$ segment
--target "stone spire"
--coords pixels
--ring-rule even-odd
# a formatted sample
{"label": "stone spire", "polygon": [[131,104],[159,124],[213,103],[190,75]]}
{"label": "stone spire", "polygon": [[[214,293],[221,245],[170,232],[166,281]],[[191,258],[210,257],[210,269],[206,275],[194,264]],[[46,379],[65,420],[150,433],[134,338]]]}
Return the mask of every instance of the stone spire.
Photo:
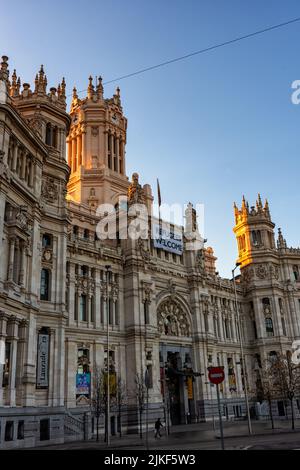
{"label": "stone spire", "polygon": [[257,212],[261,212],[263,208],[262,203],[261,197],[259,193],[258,194],[258,198],[256,202],[256,204]]}
{"label": "stone spire", "polygon": [[87,94],[89,99],[92,99],[94,94],[94,91],[93,78],[91,75],[89,78],[89,84],[87,90]]}
{"label": "stone spire", "polygon": [[11,77],[11,83],[10,92],[10,96],[13,97],[17,95],[17,76],[15,68]]}
{"label": "stone spire", "polygon": [[100,75],[98,79],[97,90],[97,95],[99,100],[102,100],[103,98],[103,94],[104,90],[103,89],[102,78]]}
{"label": "stone spire", "polygon": [[287,248],[287,244],[285,239],[284,238],[282,234],[281,228],[278,228],[278,233],[277,248],[280,249],[285,249]]}

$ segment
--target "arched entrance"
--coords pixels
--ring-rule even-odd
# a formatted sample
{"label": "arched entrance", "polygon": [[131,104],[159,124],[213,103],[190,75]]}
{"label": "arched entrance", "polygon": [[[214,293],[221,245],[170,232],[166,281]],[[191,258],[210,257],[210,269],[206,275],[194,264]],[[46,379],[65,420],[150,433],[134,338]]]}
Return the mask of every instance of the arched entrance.
{"label": "arched entrance", "polygon": [[158,327],[160,334],[160,363],[161,385],[161,391],[164,402],[166,418],[168,417],[172,424],[182,424],[191,422],[195,415],[192,358],[191,329],[191,324],[187,310],[181,302],[172,295],[159,304],[157,312],[158,318]]}

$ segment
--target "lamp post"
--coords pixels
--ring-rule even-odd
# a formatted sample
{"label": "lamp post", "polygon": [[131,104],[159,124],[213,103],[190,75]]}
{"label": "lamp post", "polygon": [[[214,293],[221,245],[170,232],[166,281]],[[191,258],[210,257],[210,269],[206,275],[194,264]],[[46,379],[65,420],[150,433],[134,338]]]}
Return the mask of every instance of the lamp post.
{"label": "lamp post", "polygon": [[110,444],[110,373],[110,366],[109,362],[110,358],[109,351],[109,272],[111,267],[110,265],[106,265],[105,267],[106,271],[106,296],[107,330],[107,408],[106,412],[107,418],[106,428],[107,436],[107,446],[111,445]]}
{"label": "lamp post", "polygon": [[232,271],[233,282],[234,286],[235,306],[238,325],[238,330],[240,346],[241,362],[241,371],[243,366],[244,384],[244,389],[246,406],[247,414],[248,425],[248,429],[250,436],[252,433],[252,429],[250,413],[248,394],[248,381],[246,367],[246,363],[244,357],[243,341],[242,334],[240,318],[237,299],[237,294],[235,278],[235,270],[239,267],[241,263],[236,263],[235,267]]}
{"label": "lamp post", "polygon": [[211,409],[213,421],[213,429],[215,432],[215,421],[214,408],[212,398],[212,389],[214,385],[210,382],[205,382],[206,385],[210,387],[210,393],[211,405]]}

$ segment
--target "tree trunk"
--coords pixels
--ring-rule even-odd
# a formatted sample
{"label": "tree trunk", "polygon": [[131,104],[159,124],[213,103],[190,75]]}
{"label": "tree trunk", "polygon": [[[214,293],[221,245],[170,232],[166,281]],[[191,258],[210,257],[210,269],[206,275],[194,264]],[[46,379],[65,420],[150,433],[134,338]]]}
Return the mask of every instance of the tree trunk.
{"label": "tree trunk", "polygon": [[121,414],[121,405],[119,405],[119,433],[121,439],[122,437],[122,429]]}
{"label": "tree trunk", "polygon": [[142,411],[140,408],[140,438],[141,440],[143,436],[142,435]]}
{"label": "tree trunk", "polygon": [[96,427],[97,425],[96,434],[96,439],[98,443],[99,441],[99,418],[97,415],[96,422]]}
{"label": "tree trunk", "polygon": [[271,426],[274,431],[274,419],[272,409],[272,401],[270,398],[268,401],[269,406],[269,410],[271,421]]}
{"label": "tree trunk", "polygon": [[292,423],[292,429],[295,430],[295,423],[294,410],[293,401],[293,397],[290,401],[291,403],[291,407]]}

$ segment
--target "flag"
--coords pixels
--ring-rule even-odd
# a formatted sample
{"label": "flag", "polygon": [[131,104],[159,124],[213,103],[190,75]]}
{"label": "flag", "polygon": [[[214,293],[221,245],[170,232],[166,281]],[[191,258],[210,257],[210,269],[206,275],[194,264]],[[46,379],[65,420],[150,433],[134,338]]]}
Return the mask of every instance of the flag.
{"label": "flag", "polygon": [[161,195],[159,181],[157,177],[157,186],[158,200],[159,208],[161,205]]}

